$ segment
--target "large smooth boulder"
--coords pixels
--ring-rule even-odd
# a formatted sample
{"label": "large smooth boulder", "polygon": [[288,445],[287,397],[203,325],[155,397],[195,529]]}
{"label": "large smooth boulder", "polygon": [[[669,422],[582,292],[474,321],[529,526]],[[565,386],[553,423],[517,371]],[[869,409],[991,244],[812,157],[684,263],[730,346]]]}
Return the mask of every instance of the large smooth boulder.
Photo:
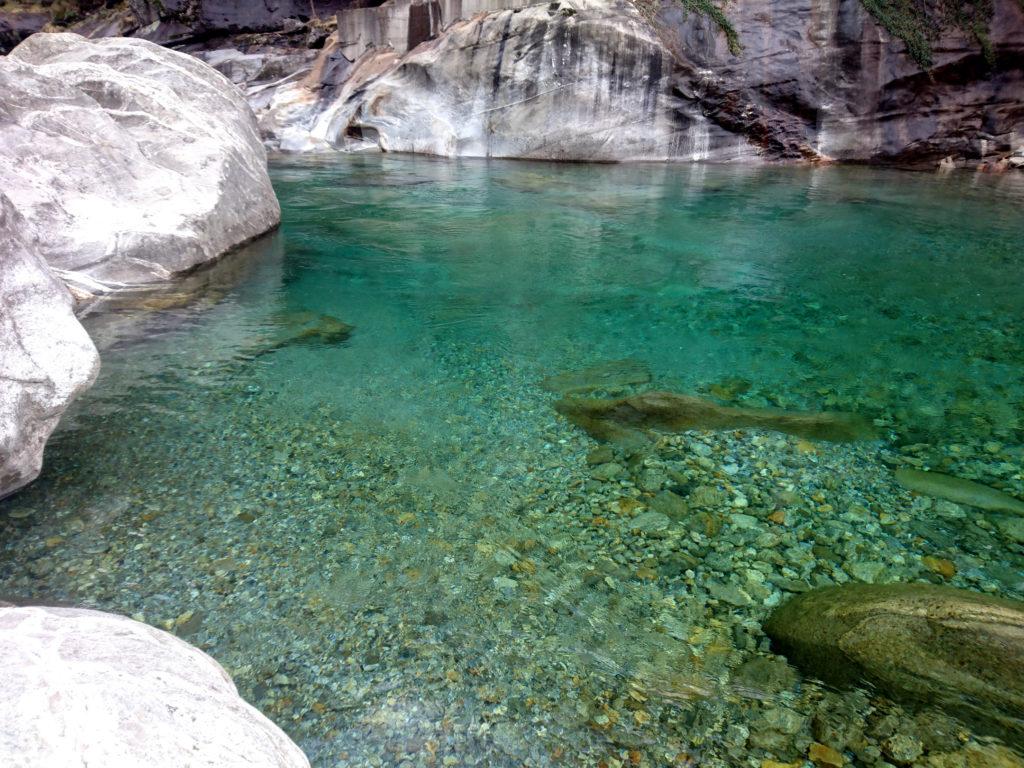
{"label": "large smooth boulder", "polygon": [[[673,58],[654,27],[626,0],[577,0],[519,7],[519,0],[469,5],[507,7],[471,16],[457,3],[416,5],[391,0],[379,8],[361,12],[375,15],[372,25],[388,21],[378,45],[361,54],[343,87],[312,93],[301,84],[287,84],[261,116],[261,125],[273,145],[288,150],[379,147],[384,150],[440,155],[600,161],[686,159],[703,159],[710,131],[716,133],[716,160],[756,159],[757,153],[742,137],[719,130],[695,108],[687,109],[668,90]],[[365,45],[370,33],[357,34],[352,11],[339,15],[339,43],[354,56]],[[421,19],[413,12],[418,8],[430,11]],[[439,21],[430,16],[435,5]]]}
{"label": "large smooth boulder", "polygon": [[36,607],[0,607],[0,671],[4,684],[0,692],[0,764],[7,766],[146,766],[150,768],[179,768],[184,765],[223,768],[308,768],[309,764],[301,750],[275,725],[242,699],[226,671],[209,656],[170,634],[126,618],[91,610]]}
{"label": "large smooth boulder", "polygon": [[976,725],[1019,744],[1024,744],[1024,603],[949,587],[923,584],[849,584],[810,591],[788,601],[771,615],[764,628],[773,641],[773,648],[808,673],[834,685],[871,684],[889,696],[912,702],[941,705]]}
{"label": "large smooth boulder", "polygon": [[93,344],[73,313],[72,298],[66,286],[53,276],[37,249],[33,231],[4,194],[0,192],[0,361],[0,497],[10,494],[36,477],[40,471],[45,443],[70,401],[93,382],[99,370],[99,357]]}
{"label": "large smooth boulder", "polygon": [[267,174],[265,153],[248,103],[228,80],[198,59],[140,40],[120,38],[89,40],[75,34],[39,34],[31,36],[0,62],[0,188],[38,231],[40,253],[60,276],[83,291],[99,292],[133,284],[159,281],[209,261],[277,226],[281,214]]}

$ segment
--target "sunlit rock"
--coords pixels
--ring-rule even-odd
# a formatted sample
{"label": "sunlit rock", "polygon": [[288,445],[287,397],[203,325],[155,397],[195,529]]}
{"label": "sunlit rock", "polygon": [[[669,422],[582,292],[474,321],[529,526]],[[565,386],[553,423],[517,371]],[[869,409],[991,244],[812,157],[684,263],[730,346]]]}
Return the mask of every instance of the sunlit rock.
{"label": "sunlit rock", "polygon": [[40,471],[45,443],[70,401],[93,382],[99,369],[99,357],[93,344],[73,313],[71,295],[61,281],[53,276],[39,252],[32,229],[7,198],[0,192],[0,497],[7,495],[34,479]]}
{"label": "sunlit rock", "polygon": [[266,171],[266,157],[249,107],[230,82],[197,59],[140,40],[113,38],[92,41],[73,34],[36,34],[0,61],[0,187],[38,232],[40,253],[62,278],[85,291],[98,292],[128,284],[158,281],[209,261],[276,226],[281,214]]}
{"label": "sunlit rock", "polygon": [[170,634],[120,616],[82,609],[31,607],[0,607],[0,666],[4,683],[0,698],[0,716],[5,724],[0,739],[0,764],[14,766],[122,765],[176,768],[186,765],[249,768],[308,768],[309,764],[301,750],[277,727],[240,697],[225,670],[206,654]]}
{"label": "sunlit rock", "polygon": [[[462,6],[456,3],[428,4],[406,8],[397,3],[339,14],[339,45],[355,62],[350,77],[338,91],[314,92],[295,83],[281,89],[260,122],[272,145],[286,150],[374,148],[448,156],[510,157],[607,161],[679,158],[733,160],[756,154],[746,141],[710,124],[697,108],[689,108],[670,93],[671,55],[652,26],[630,2],[586,0],[519,7],[511,0]],[[416,7],[428,14],[417,21]],[[707,146],[711,135],[715,137],[713,152]]]}
{"label": "sunlit rock", "polygon": [[923,66],[902,42],[881,28],[860,0],[770,0],[724,8],[728,32],[714,21],[675,2],[649,5],[618,0],[571,0],[526,6],[521,0],[388,0],[379,6],[339,11],[334,50],[351,66],[327,88],[301,81],[308,68],[286,82],[252,89],[249,95],[270,145],[287,151],[380,149],[452,156],[526,157],[573,160],[883,160],[917,163],[933,169],[942,157],[971,164],[987,153],[995,160],[1021,150],[1018,121],[1024,75],[1018,63],[1024,48],[1024,11],[1015,0],[995,0],[986,39],[988,61],[977,36],[952,27],[932,40],[933,61]]}

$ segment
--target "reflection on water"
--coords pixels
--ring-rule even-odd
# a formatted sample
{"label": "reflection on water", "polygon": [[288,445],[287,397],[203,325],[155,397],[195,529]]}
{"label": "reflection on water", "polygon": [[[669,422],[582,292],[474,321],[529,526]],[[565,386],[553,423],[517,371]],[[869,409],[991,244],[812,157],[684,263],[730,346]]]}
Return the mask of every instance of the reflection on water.
{"label": "reflection on water", "polygon": [[[282,725],[319,765],[755,765],[831,759],[831,750],[853,765],[1016,765],[1013,755],[954,719],[959,711],[893,703],[872,688],[829,689],[776,657],[762,627],[772,608],[814,587],[853,582],[929,581],[1017,599],[1024,595],[1020,518],[911,493],[894,479],[894,468],[939,470],[1024,498],[1021,407],[1024,396],[1023,186],[1019,178],[906,175],[863,169],[543,165],[375,156],[281,161],[273,170],[284,211],[283,231],[194,278],[198,283],[97,310],[86,320],[105,357],[100,382],[68,415],[49,448],[43,477],[1,508],[0,597],[90,605],[135,616],[177,632],[224,663],[246,697]],[[732,407],[848,411],[872,420],[882,440],[821,445],[773,431],[689,432],[631,446],[601,445],[556,413],[548,377],[629,358],[645,370],[595,393],[617,397],[648,388],[698,395]],[[1019,750],[1012,724],[994,735]]]}

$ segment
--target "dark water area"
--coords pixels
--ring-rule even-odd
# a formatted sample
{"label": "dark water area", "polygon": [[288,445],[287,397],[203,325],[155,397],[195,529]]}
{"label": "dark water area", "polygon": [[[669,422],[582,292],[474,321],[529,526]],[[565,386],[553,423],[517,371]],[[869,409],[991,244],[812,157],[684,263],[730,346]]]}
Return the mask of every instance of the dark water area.
{"label": "dark water area", "polygon": [[[772,609],[813,588],[857,582],[945,584],[1009,600],[1024,598],[1024,515],[910,491],[895,470],[935,470],[1024,499],[1024,180],[1018,177],[912,174],[861,168],[552,165],[520,162],[447,161],[387,155],[276,159],[271,171],[283,211],[282,230],[164,292],[109,305],[85,319],[104,357],[100,380],[70,410],[50,443],[40,480],[0,505],[0,599],[88,606],[129,615],[175,632],[223,663],[246,698],[286,730],[318,766],[769,765],[822,765],[822,745],[856,766],[1020,766],[1020,713],[1006,712],[1010,726],[992,731],[951,703],[915,706],[867,684],[834,689],[777,655],[763,628]],[[561,396],[622,397],[653,389],[698,396],[722,407],[857,414],[877,438],[834,443],[758,428],[656,432],[639,444],[603,444],[554,409]]]}

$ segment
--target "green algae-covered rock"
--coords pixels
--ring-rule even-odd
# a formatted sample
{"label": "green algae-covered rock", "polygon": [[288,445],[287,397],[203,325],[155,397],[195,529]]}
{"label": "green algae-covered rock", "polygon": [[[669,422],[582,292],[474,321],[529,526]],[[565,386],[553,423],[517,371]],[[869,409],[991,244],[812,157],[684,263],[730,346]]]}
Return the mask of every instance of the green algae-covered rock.
{"label": "green algae-covered rock", "polygon": [[1024,502],[993,488],[971,481],[936,472],[925,472],[908,468],[902,468],[895,471],[895,477],[900,484],[914,492],[993,512],[1024,515]]}
{"label": "green algae-covered rock", "polygon": [[773,613],[764,627],[776,650],[807,673],[835,685],[870,684],[891,697],[911,702],[934,704],[1016,744],[1024,743],[1024,603],[943,586],[920,584],[849,584],[810,591],[787,602]]}
{"label": "green algae-covered rock", "polygon": [[650,391],[615,399],[604,399],[565,397],[554,404],[556,410],[596,439],[617,442],[622,442],[640,430],[651,429],[678,432],[694,429],[715,430],[748,428],[778,431],[810,439],[840,442],[875,439],[877,435],[871,423],[857,414],[826,412],[794,412],[766,409],[726,407],[702,398],[669,392]]}

